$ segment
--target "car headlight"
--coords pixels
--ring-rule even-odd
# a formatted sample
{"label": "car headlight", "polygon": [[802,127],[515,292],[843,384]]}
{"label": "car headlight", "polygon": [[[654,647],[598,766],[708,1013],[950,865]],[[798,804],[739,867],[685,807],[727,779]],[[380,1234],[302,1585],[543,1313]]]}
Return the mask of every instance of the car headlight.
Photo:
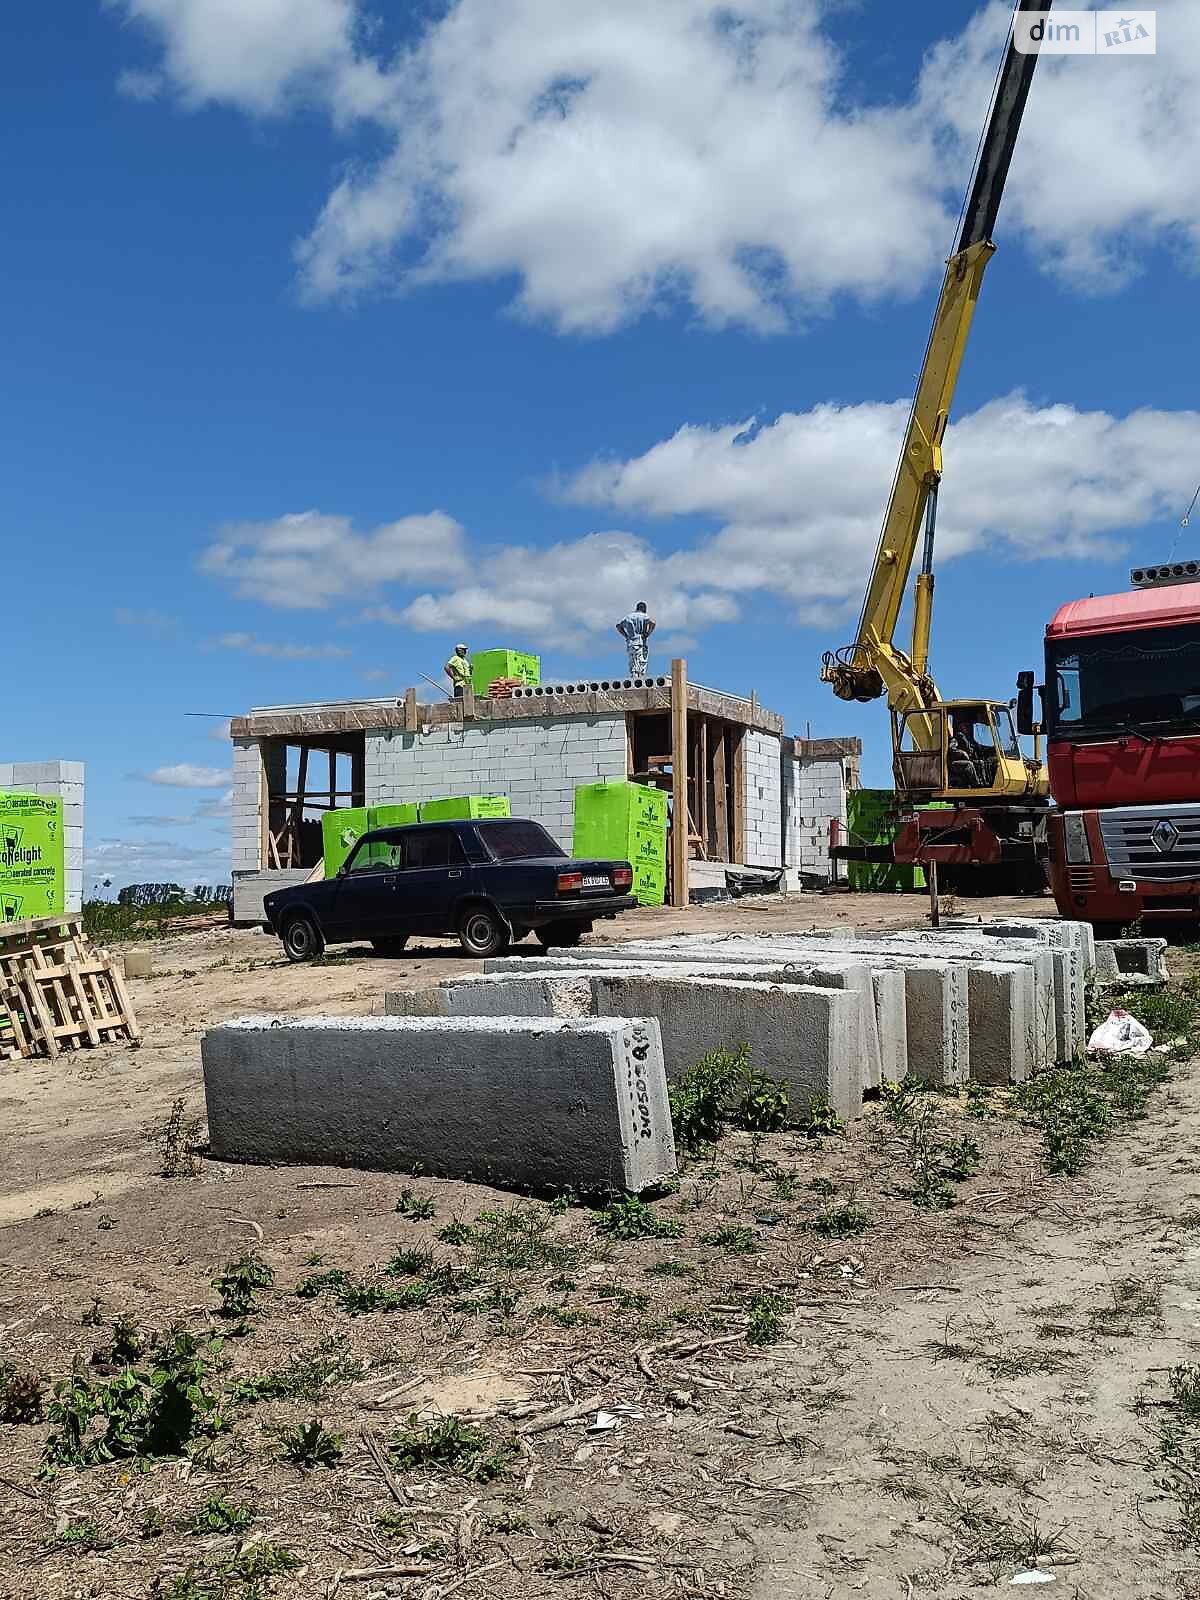
{"label": "car headlight", "polygon": [[1063,815],[1065,856],[1068,864],[1090,863],[1092,858],[1083,815],[1077,813]]}

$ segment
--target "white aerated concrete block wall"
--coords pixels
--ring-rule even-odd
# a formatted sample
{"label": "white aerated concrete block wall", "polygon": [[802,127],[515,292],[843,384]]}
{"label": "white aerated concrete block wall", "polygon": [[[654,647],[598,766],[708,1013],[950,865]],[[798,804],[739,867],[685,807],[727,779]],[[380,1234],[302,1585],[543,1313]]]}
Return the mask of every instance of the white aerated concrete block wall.
{"label": "white aerated concrete block wall", "polygon": [[81,911],[83,896],[85,785],[85,770],[83,762],[63,761],[0,763],[0,790],[60,797],[63,803],[64,869],[64,910],[70,914]]}
{"label": "white aerated concrete block wall", "polygon": [[785,846],[787,865],[800,877],[828,881],[832,875],[829,847],[831,822],[835,820],[845,823],[847,803],[847,776],[845,758],[831,756],[805,759],[784,755],[783,762]]}
{"label": "white aerated concrete block wall", "polygon": [[262,820],[261,814],[262,792],[262,755],[259,740],[240,738],[233,741],[232,860],[232,872],[256,871],[267,864],[261,860]]}
{"label": "white aerated concrete block wall", "polygon": [[467,794],[507,794],[513,815],[536,819],[568,852],[572,846],[575,788],[605,779],[624,779],[627,774],[627,741],[624,715],[604,717],[558,717],[432,728],[428,735],[397,730],[366,732],[365,792],[367,804],[410,803]]}
{"label": "white aerated concrete block wall", "polygon": [[743,737],[742,756],[744,790],[743,799],[745,835],[742,865],[776,868],[783,864],[781,769],[781,741],[780,736],[748,728]]}

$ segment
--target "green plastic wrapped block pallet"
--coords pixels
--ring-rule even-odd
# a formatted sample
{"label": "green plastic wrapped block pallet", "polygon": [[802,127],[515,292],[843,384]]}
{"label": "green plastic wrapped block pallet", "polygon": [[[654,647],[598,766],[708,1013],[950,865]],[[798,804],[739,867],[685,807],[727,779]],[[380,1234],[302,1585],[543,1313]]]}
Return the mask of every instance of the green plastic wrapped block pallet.
{"label": "green plastic wrapped block pallet", "polygon": [[639,830],[660,835],[665,840],[667,825],[667,796],[664,791],[621,780],[579,786],[575,791],[574,846],[575,855],[632,860]]}
{"label": "green plastic wrapped block pallet", "polygon": [[369,809],[365,807],[333,809],[322,816],[322,836],[325,878],[331,878],[336,876],[360,838],[373,826]]}
{"label": "green plastic wrapped block pallet", "polygon": [[507,796],[460,796],[424,802],[420,805],[420,820],[424,822],[507,817],[511,816],[510,802]]}
{"label": "green plastic wrapped block pallet", "polygon": [[60,915],[64,909],[64,848],[61,797],[0,791],[0,923]]}
{"label": "green plastic wrapped block pallet", "polygon": [[665,903],[666,881],[666,870],[643,864],[634,864],[633,873],[632,892],[641,905],[661,905]]}
{"label": "green plastic wrapped block pallet", "polygon": [[541,660],[539,656],[527,653],[504,649],[495,649],[477,653],[472,658],[472,686],[475,694],[482,697],[488,695],[493,682],[502,678],[518,678],[530,686],[540,683]]}
{"label": "green plastic wrapped block pallet", "polygon": [[368,811],[370,830],[413,825],[419,821],[419,808],[417,804],[406,804],[395,803],[370,807]]}
{"label": "green plastic wrapped block pallet", "polygon": [[[847,797],[847,827],[851,844],[891,844],[896,834],[894,815],[896,803],[894,791],[887,789],[860,789],[850,791]],[[885,863],[852,861],[847,863],[847,879],[851,888],[859,892],[911,892],[926,888],[925,874],[920,867]]]}

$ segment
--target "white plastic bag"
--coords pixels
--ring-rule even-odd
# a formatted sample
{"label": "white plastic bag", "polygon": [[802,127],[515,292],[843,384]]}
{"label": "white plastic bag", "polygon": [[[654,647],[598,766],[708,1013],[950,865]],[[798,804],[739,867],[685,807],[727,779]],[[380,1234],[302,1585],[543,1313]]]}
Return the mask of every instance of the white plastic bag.
{"label": "white plastic bag", "polygon": [[1129,1054],[1140,1057],[1146,1054],[1153,1045],[1152,1036],[1144,1026],[1124,1010],[1118,1009],[1111,1012],[1104,1022],[1097,1027],[1088,1041],[1088,1050],[1095,1053],[1112,1054]]}

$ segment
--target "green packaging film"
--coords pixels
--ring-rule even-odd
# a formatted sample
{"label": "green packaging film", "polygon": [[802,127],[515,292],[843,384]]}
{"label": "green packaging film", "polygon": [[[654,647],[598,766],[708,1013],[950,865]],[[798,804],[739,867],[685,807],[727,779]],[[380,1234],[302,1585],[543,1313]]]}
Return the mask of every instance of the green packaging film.
{"label": "green packaging film", "polygon": [[0,791],[0,922],[12,922],[59,915],[64,911],[64,848],[61,797]]}

